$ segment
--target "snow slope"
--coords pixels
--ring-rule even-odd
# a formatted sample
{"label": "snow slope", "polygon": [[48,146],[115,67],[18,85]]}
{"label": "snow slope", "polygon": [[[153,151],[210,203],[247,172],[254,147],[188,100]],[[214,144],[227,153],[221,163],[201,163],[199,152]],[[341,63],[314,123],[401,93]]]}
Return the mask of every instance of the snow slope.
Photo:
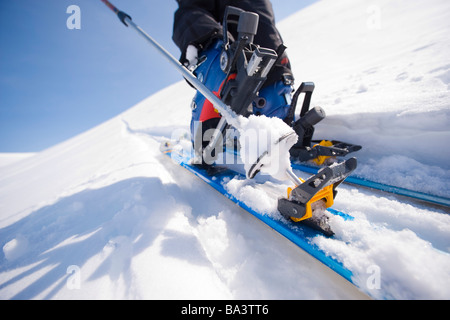
{"label": "snow slope", "polygon": [[1,212],[0,239],[2,248],[0,276],[0,297],[4,299],[76,299],[228,299],[353,298],[362,296],[353,287],[294,246],[219,195],[209,187],[166,159],[159,151],[159,136],[169,136],[179,128],[185,128],[189,118],[189,108],[178,107],[188,104],[193,92],[183,81],[153,96],[116,118],[79,136],[2,170],[0,196]]}
{"label": "snow slope", "polygon": [[[360,291],[222,197],[202,182],[164,158],[158,149],[162,137],[176,137],[188,128],[193,91],[183,80],[148,98],[119,116],[72,139],[25,159],[0,167],[0,299],[345,299],[365,297]],[[395,1],[323,0],[289,17],[279,25],[290,54],[298,82],[312,80],[318,85],[312,102],[325,108],[329,117],[318,128],[317,135],[362,144],[365,148],[359,155],[361,175],[449,197],[450,168],[448,162],[449,150],[444,146],[449,136],[450,90],[448,57],[450,50],[446,36],[449,31],[450,4],[446,1],[399,0]],[[342,186],[334,207],[356,216],[353,222],[345,222],[336,217],[332,222],[338,235],[333,239],[320,237],[314,242],[351,269],[360,288],[374,298],[411,299],[450,299],[450,217],[444,209],[349,186]],[[250,184],[234,188],[237,195],[245,198],[248,191],[258,191]]]}
{"label": "snow slope", "polygon": [[18,161],[22,160],[28,157],[30,157],[34,155],[34,153],[1,153],[0,156],[0,167],[6,166]]}

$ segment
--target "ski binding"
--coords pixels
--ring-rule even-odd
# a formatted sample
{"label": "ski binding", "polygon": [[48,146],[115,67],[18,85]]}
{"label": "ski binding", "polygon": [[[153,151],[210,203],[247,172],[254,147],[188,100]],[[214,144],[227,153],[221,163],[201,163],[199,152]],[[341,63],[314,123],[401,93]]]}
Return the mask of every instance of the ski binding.
{"label": "ski binding", "polygon": [[324,213],[325,209],[331,207],[334,202],[334,198],[337,193],[336,189],[338,185],[344,181],[346,177],[352,173],[356,169],[357,163],[356,158],[351,158],[343,162],[327,167],[322,168],[319,172],[308,179],[293,189],[289,188],[287,198],[278,199],[278,209],[282,216],[295,222],[301,222],[316,230],[320,231],[327,236],[333,236],[334,233],[328,224],[328,218]]}

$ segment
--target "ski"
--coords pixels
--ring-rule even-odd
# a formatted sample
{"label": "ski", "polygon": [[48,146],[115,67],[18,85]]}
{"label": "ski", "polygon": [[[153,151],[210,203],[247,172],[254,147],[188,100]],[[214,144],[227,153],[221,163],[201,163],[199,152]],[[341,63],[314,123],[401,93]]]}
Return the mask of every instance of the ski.
{"label": "ski", "polygon": [[[322,232],[316,230],[303,223],[295,223],[294,221],[283,218],[280,214],[276,216],[265,214],[253,208],[244,201],[240,200],[228,190],[226,186],[228,182],[234,179],[247,180],[246,175],[229,168],[220,165],[214,166],[201,166],[191,164],[192,157],[176,148],[176,143],[163,142],[161,145],[161,151],[176,164],[187,170],[205,182],[221,194],[274,230],[337,273],[350,282],[354,284],[352,277],[353,273],[340,262],[334,259],[327,253],[314,244],[313,240],[317,237],[323,236]],[[350,221],[354,219],[352,216],[334,209],[328,208],[326,214],[333,216],[341,216],[345,221]]]}
{"label": "ski", "polygon": [[[450,207],[450,198],[443,197],[439,196],[416,191],[404,188],[373,181],[358,176],[354,174],[348,176],[344,182],[348,184],[360,186],[394,194],[422,201],[441,206]],[[294,161],[292,164],[292,169],[312,174],[316,174],[320,169],[318,167],[300,163]]]}

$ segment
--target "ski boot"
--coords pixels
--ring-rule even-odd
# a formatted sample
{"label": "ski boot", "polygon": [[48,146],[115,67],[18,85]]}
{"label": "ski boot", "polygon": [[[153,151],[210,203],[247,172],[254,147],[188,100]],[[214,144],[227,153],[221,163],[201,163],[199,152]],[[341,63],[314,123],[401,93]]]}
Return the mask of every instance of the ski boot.
{"label": "ski boot", "polygon": [[[197,92],[194,97],[191,103],[192,116],[190,125],[191,135],[191,139],[193,144],[195,155],[195,164],[203,165],[212,164],[219,154],[210,154],[208,158],[204,155],[204,151],[209,144],[212,134],[217,127],[222,117],[210,101],[205,98],[201,93]],[[202,81],[215,95],[219,97],[225,82],[227,75],[220,70],[220,58],[224,43],[220,40],[216,40],[208,49],[200,52],[199,62],[195,68],[194,73],[200,81]]]}
{"label": "ski boot", "polygon": [[[322,119],[322,110],[318,108],[309,111],[309,102],[304,105],[300,120],[294,121],[295,108],[300,93],[306,92],[306,97],[310,99],[312,92],[310,84],[303,84],[292,97],[294,80],[292,74],[284,74],[281,80],[266,84],[267,76],[282,55],[285,48],[281,47],[278,52],[255,45],[253,39],[257,29],[258,18],[256,14],[228,6],[224,19],[224,38],[215,40],[207,49],[200,51],[196,64],[191,69],[198,79],[237,114],[247,117],[253,114],[280,118],[294,128],[299,138],[295,149],[300,150],[299,154],[303,155],[310,151],[311,138],[314,131],[314,125]],[[289,190],[287,198],[279,199],[278,208],[281,214],[288,219],[307,224],[327,235],[332,235],[326,220],[321,218],[322,212],[333,204],[336,188],[356,167],[356,159],[353,158],[338,164],[324,168],[315,175],[305,181],[299,180],[292,171],[286,173],[295,184],[295,188]],[[192,102],[191,138],[194,146],[195,158],[194,164],[208,166],[214,163],[223,150],[227,138],[226,131],[230,128],[212,104],[198,91]],[[231,44],[228,38],[227,26],[230,18],[239,16],[237,29],[239,34],[236,41]],[[265,151],[247,173],[247,178],[253,178],[257,174],[268,151]],[[320,147],[313,151],[329,150],[328,147]],[[313,154],[301,159],[316,158]],[[291,139],[291,136],[284,136],[279,139]],[[235,145],[236,150],[240,147]]]}
{"label": "ski boot", "polygon": [[[263,88],[269,74],[276,63],[280,54],[285,49],[281,45],[279,52],[270,49],[257,46],[252,42],[257,31],[259,15],[229,6],[226,10],[223,24],[224,32],[224,39],[217,39],[205,50],[200,51],[197,65],[191,69],[198,79],[237,114],[247,117],[252,114],[274,116],[284,118],[288,113],[290,107],[286,100],[281,104],[265,98],[272,89]],[[226,140],[225,131],[230,128],[210,102],[202,94],[198,93],[194,96],[191,106],[192,110],[191,131],[195,154],[199,164],[212,164],[223,150],[223,146]],[[274,89],[279,91],[283,100],[285,94],[290,94],[292,87],[283,83],[273,84]],[[236,23],[238,34],[236,41],[230,42],[228,30],[229,23]],[[234,17],[238,17],[238,21],[233,21]]]}

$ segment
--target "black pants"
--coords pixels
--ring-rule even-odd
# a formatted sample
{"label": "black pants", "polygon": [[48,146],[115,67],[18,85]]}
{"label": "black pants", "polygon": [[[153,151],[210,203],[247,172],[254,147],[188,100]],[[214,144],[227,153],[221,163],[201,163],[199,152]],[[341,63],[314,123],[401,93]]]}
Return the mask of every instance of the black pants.
{"label": "black pants", "polygon": [[[181,61],[184,57],[188,45],[192,44],[201,49],[206,47],[210,44],[212,40],[223,36],[222,23],[226,6],[233,6],[259,14],[259,24],[257,34],[254,39],[254,43],[262,47],[277,50],[283,43],[281,36],[275,25],[275,20],[272,5],[270,0],[177,0],[179,7],[174,16],[173,40],[180,49],[182,53]],[[265,85],[281,80],[284,74],[289,74],[292,78],[292,73],[287,55],[283,53],[268,78]],[[237,37],[237,34],[233,34],[231,29],[232,36]]]}

